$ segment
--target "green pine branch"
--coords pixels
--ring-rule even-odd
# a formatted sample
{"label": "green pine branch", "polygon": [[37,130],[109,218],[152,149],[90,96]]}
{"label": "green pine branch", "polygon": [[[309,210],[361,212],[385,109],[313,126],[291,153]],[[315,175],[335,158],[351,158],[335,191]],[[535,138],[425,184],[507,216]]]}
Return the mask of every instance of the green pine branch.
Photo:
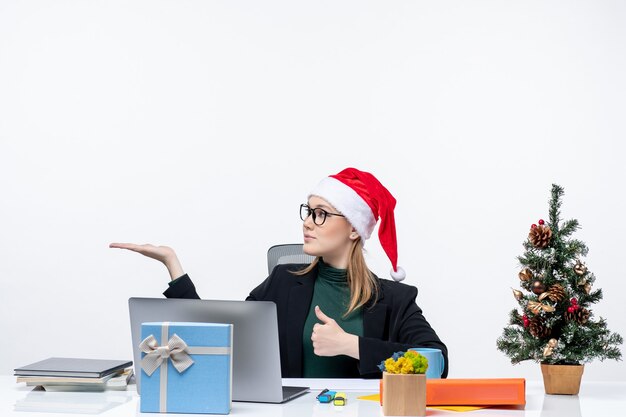
{"label": "green pine branch", "polygon": [[574,233],[575,231],[579,229],[579,224],[578,220],[574,219],[572,219],[563,223],[563,225],[561,228],[560,233],[562,237],[567,237]]}

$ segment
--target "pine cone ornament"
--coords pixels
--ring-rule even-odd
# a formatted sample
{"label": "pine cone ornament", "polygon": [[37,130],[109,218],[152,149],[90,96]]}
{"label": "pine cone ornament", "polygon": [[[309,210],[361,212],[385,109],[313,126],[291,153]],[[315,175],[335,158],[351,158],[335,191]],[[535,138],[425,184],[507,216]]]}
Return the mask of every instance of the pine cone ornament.
{"label": "pine cone ornament", "polygon": [[566,296],[565,290],[562,285],[558,284],[553,284],[555,285],[550,286],[547,292],[548,293],[547,297],[554,302],[559,302],[565,298]]}
{"label": "pine cone ornament", "polygon": [[575,321],[580,324],[584,324],[588,321],[590,314],[589,310],[585,308],[580,308],[576,309],[571,309],[574,311],[567,310],[564,314],[565,319],[569,321]]}
{"label": "pine cone ornament", "polygon": [[536,247],[542,249],[548,246],[549,243],[552,236],[552,232],[549,226],[545,225],[540,225],[538,226],[532,227],[529,233],[528,237],[531,243]]}
{"label": "pine cone ornament", "polygon": [[542,338],[547,336],[551,333],[551,329],[545,325],[544,319],[539,316],[537,316],[531,319],[528,329],[529,329],[530,334],[537,338]]}

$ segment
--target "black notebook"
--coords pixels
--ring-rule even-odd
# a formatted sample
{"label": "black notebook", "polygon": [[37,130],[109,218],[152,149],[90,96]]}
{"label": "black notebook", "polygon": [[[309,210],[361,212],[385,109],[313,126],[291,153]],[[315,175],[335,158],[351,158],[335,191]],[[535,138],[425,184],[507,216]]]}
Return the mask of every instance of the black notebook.
{"label": "black notebook", "polygon": [[14,369],[16,376],[54,376],[77,377],[85,377],[100,378],[112,373],[126,368],[132,365],[133,361],[119,360],[91,359],[77,358],[62,358],[52,357],[47,359]]}

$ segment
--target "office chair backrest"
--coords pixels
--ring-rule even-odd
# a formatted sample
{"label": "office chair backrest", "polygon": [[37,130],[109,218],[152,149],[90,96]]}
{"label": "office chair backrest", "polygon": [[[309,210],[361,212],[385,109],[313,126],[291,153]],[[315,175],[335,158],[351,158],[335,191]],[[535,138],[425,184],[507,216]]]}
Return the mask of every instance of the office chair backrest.
{"label": "office chair backrest", "polygon": [[268,267],[268,274],[270,274],[276,265],[280,264],[303,263],[311,263],[315,258],[314,256],[305,254],[303,251],[303,244],[281,244],[279,245],[275,245],[269,248],[267,253]]}

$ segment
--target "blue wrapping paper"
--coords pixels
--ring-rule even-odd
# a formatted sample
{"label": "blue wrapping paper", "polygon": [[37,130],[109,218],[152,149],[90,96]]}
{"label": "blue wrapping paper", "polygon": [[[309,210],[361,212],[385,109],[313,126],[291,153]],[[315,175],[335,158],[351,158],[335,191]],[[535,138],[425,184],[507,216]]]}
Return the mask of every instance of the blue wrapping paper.
{"label": "blue wrapping paper", "polygon": [[[140,412],[192,413],[213,414],[230,414],[232,399],[232,324],[178,322],[154,322],[141,324],[141,337],[144,341],[151,336],[156,340],[157,348],[151,353],[153,361],[158,360],[159,364],[150,376],[151,369],[143,368],[141,372],[141,389]],[[167,357],[169,351],[166,347],[169,340],[183,340],[187,347],[182,355],[194,362],[181,372],[175,367],[176,357]],[[142,368],[147,354],[142,352]]]}

